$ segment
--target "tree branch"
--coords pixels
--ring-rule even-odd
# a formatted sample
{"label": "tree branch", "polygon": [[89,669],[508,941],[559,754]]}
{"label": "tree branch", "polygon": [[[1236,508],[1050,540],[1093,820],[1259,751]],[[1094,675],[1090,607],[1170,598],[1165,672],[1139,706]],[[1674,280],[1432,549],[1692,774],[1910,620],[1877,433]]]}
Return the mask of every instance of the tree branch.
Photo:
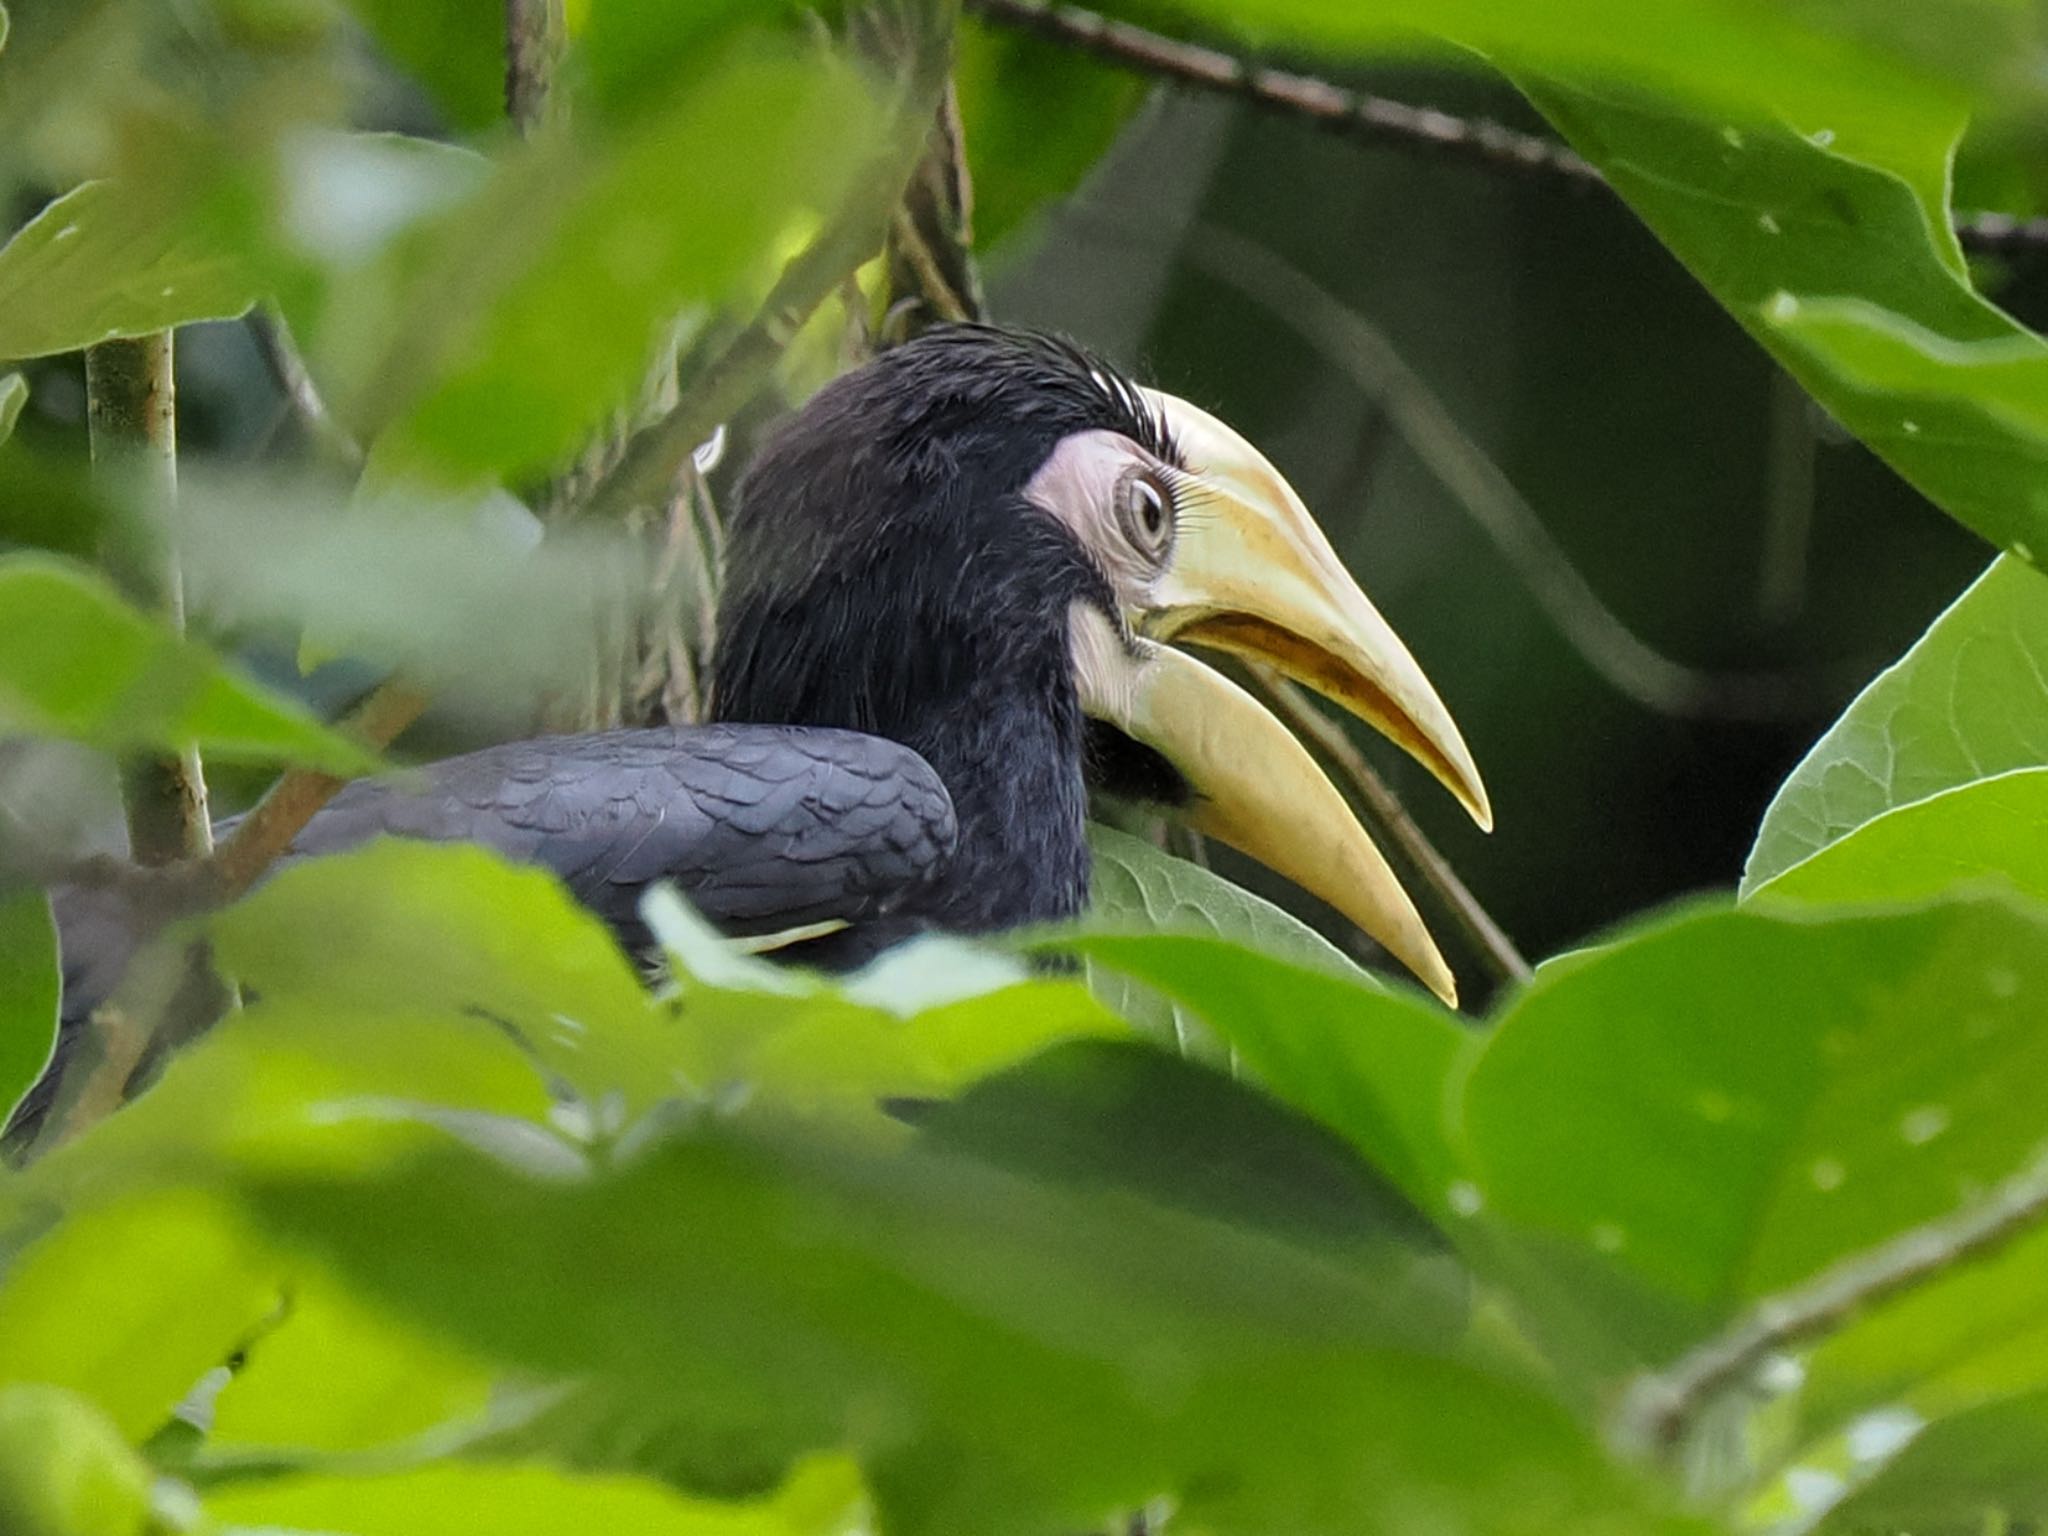
{"label": "tree branch", "polygon": [[1500,981],[1525,982],[1534,974],[1525,958],[1469,890],[1343,728],[1311,703],[1299,688],[1264,663],[1245,662],[1246,668],[1259,690],[1296,731],[1316,744],[1350,785],[1372,824],[1386,836],[1409,866],[1427,884],[1466,939],[1471,950]]}
{"label": "tree branch", "polygon": [[505,102],[507,115],[523,136],[531,137],[547,123],[553,109],[552,87],[556,66],[567,35],[562,0],[505,0],[506,24]]}
{"label": "tree branch", "polygon": [[[1248,100],[1261,108],[1308,120],[1330,130],[1377,144],[1445,153],[1497,171],[1533,175],[1585,187],[1608,186],[1600,170],[1561,142],[1516,130],[1486,119],[1468,118],[1349,89],[1318,77],[1272,68],[1221,50],[1173,37],[1055,0],[962,0],[966,9],[996,24],[1032,32],[1126,70]],[[1981,252],[2010,254],[2048,249],[2048,218],[2021,219],[1992,211],[1954,215],[1955,230],[1964,244]]]}
{"label": "tree branch", "polygon": [[[242,820],[207,865],[214,899],[228,900],[247,890],[347,780],[309,769],[295,769],[280,778]],[[386,747],[424,711],[428,697],[398,679],[384,681],[343,723],[344,731],[371,750]]]}
{"label": "tree branch", "polygon": [[1958,1214],[1910,1229],[1876,1249],[1847,1258],[1800,1285],[1758,1301],[1726,1329],[1661,1372],[1639,1378],[1625,1396],[1616,1419],[1616,1437],[1625,1447],[1669,1451],[1678,1445],[1698,1414],[1719,1392],[1760,1367],[1770,1354],[1842,1323],[1864,1309],[1989,1253],[2048,1219],[2048,1157],[2042,1157],[1998,1187],[1988,1198]]}
{"label": "tree branch", "polygon": [[[96,474],[127,482],[163,520],[167,549],[145,555],[133,547],[111,542],[103,553],[108,569],[140,605],[156,611],[175,632],[185,628],[182,583],[175,550],[176,428],[173,336],[166,330],[137,338],[108,340],[88,349],[85,355],[90,447]],[[139,864],[155,866],[206,855],[212,849],[207,790],[198,748],[194,744],[169,757],[131,759],[121,765],[131,856]]]}

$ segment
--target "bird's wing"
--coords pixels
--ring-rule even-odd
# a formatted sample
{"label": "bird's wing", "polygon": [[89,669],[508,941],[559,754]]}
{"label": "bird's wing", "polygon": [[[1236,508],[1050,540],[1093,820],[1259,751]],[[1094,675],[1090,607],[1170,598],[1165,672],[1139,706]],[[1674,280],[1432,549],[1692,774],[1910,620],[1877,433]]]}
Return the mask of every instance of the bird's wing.
{"label": "bird's wing", "polygon": [[823,728],[717,725],[616,731],[532,739],[437,762],[403,777],[350,784],[308,823],[290,847],[293,858],[341,851],[381,834],[438,841],[470,841],[554,871],[584,903],[633,940],[643,938],[636,915],[640,895],[653,882],[672,879],[706,916],[730,933],[757,934],[835,920],[857,923],[889,914],[909,900],[952,854],[955,812],[945,787],[918,753],[882,738]]}

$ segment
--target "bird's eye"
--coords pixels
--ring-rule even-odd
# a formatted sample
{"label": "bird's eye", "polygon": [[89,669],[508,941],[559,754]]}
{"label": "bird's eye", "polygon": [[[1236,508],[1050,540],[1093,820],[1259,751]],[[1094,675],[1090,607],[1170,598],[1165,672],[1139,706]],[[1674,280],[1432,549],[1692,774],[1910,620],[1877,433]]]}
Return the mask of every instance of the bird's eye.
{"label": "bird's eye", "polygon": [[1171,492],[1149,475],[1141,473],[1128,478],[1123,488],[1123,510],[1127,533],[1137,547],[1146,554],[1155,557],[1162,555],[1171,541],[1173,524]]}

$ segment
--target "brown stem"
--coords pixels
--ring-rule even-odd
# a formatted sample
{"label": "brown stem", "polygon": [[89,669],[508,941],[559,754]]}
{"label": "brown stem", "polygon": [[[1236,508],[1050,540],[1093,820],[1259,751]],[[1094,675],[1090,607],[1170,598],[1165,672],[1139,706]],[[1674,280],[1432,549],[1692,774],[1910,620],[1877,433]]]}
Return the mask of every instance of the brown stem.
{"label": "brown stem", "polygon": [[[88,349],[85,356],[90,444],[95,473],[122,483],[168,528],[172,526],[177,484],[173,333],[163,331],[136,338],[111,339]],[[162,865],[208,854],[212,843],[203,766],[195,744],[168,756],[132,759],[122,764],[123,792],[132,858],[141,865]],[[182,582],[174,550],[142,552],[146,539],[125,543],[111,539],[103,555],[109,570],[139,605],[152,609],[176,632],[185,627]]]}
{"label": "brown stem", "polygon": [[[297,769],[282,776],[245,817],[208,865],[217,899],[230,899],[246,890],[282,854],[307,823],[347,781],[312,769]],[[380,749],[388,745],[425,709],[427,697],[400,680],[392,679],[379,686],[344,722],[344,730],[367,747]]]}
{"label": "brown stem", "polygon": [[1383,832],[1414,871],[1425,881],[1467,940],[1471,949],[1501,981],[1525,982],[1534,974],[1524,957],[1461,880],[1344,730],[1319,710],[1289,681],[1263,663],[1247,662],[1247,670],[1264,695],[1295,730],[1315,743],[1350,785],[1374,826]]}

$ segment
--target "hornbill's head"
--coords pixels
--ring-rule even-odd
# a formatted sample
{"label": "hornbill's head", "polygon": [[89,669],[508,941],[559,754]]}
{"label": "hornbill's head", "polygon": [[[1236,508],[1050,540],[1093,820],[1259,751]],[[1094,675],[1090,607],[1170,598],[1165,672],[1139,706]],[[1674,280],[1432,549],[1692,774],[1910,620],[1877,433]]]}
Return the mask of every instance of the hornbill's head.
{"label": "hornbill's head", "polygon": [[732,519],[714,679],[716,713],[726,719],[842,726],[888,736],[920,750],[954,795],[960,851],[929,900],[925,915],[950,927],[985,928],[1073,913],[1086,897],[1085,785],[1155,800],[1333,904],[1448,1000],[1452,976],[1381,854],[1294,736],[1236,683],[1174,646],[1184,642],[1263,660],[1371,722],[1419,759],[1483,826],[1491,824],[1486,792],[1455,724],[1413,658],[1360,590],[1283,476],[1239,434],[1187,401],[1139,387],[1076,348],[1034,334],[966,325],[935,330],[830,383],[773,437],[746,475]]}

